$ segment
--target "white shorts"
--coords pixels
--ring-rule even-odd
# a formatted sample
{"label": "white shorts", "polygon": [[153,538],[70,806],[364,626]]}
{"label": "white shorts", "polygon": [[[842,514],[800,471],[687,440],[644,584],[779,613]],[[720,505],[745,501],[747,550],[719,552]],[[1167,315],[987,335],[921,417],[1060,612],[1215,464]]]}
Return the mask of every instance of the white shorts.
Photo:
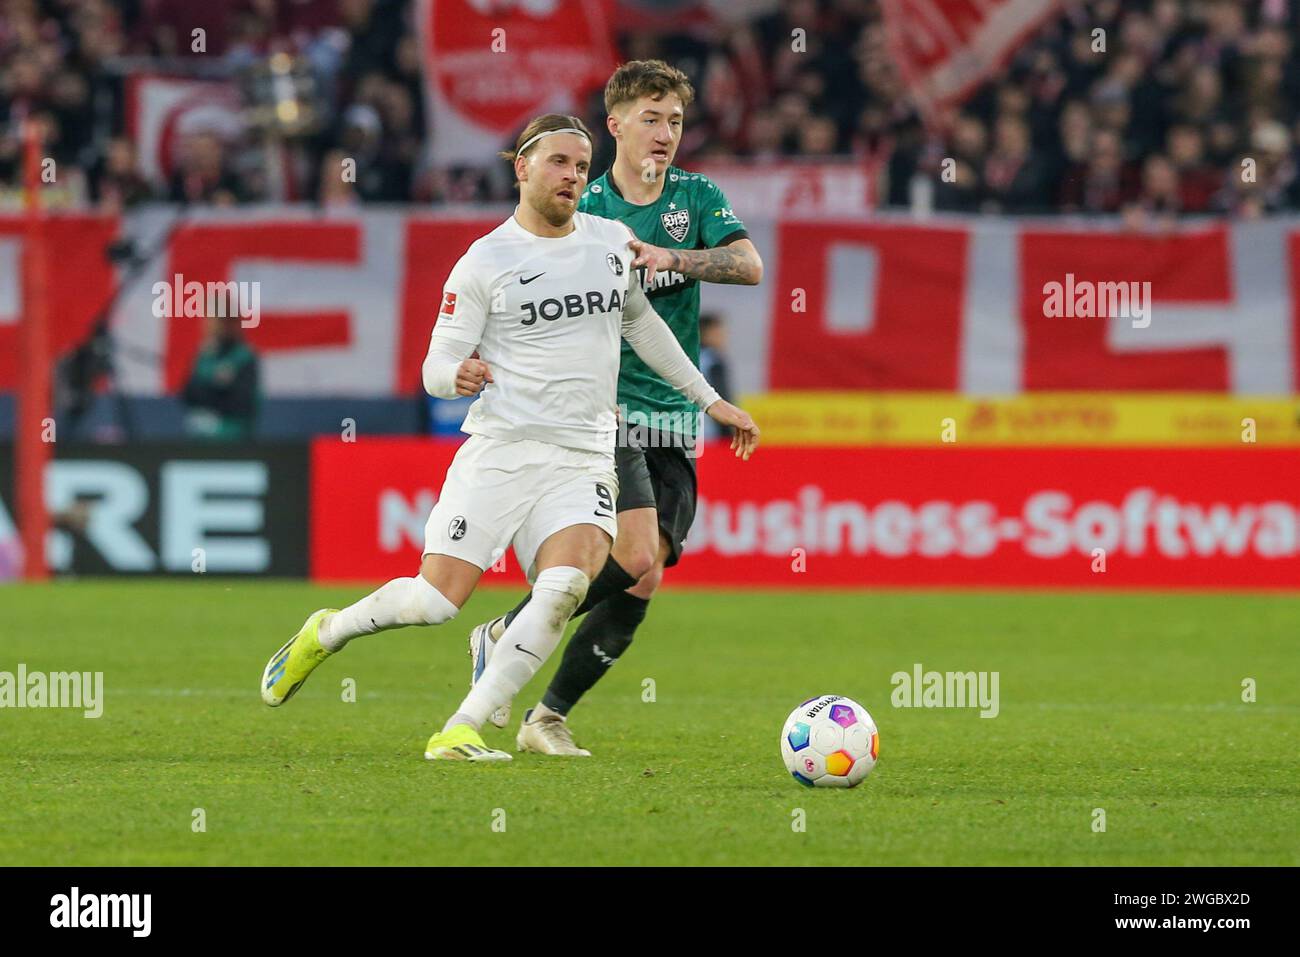
{"label": "white shorts", "polygon": [[618,488],[612,447],[609,454],[560,447],[550,443],[528,440],[505,441],[472,434],[458,451],[446,475],[442,490],[426,524],[424,554],[443,554],[467,561],[486,571],[512,543],[519,565],[532,580],[532,566],[538,549],[549,536],[565,528],[581,524],[594,524],[614,538],[617,528],[615,506]]}

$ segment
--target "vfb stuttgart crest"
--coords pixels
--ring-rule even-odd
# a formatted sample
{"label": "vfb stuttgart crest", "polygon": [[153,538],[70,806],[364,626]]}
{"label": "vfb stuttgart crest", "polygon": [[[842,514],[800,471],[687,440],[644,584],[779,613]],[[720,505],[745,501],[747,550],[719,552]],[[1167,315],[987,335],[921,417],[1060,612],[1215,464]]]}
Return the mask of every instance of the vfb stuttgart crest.
{"label": "vfb stuttgart crest", "polygon": [[661,220],[666,231],[676,242],[682,242],[685,238],[689,229],[690,223],[689,208],[661,213]]}

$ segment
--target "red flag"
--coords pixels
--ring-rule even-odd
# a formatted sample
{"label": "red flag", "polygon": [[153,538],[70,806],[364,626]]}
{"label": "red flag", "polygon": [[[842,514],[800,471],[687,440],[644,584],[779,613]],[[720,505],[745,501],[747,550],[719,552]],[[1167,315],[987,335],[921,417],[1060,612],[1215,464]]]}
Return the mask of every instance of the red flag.
{"label": "red flag", "polygon": [[187,135],[200,132],[213,133],[224,139],[237,137],[244,129],[243,110],[235,83],[227,81],[194,80],[140,73],[128,79],[128,131],[138,146],[139,167],[143,175],[157,186],[165,185],[174,170],[180,141]]}
{"label": "red flag", "polygon": [[920,109],[924,114],[962,100],[1000,67],[1010,55],[1058,9],[1060,0],[882,0],[887,38],[891,56],[900,71],[905,86],[912,92]]}
{"label": "red flag", "polygon": [[533,0],[527,3],[480,0],[420,0],[418,13],[434,165],[484,162],[511,140],[533,116],[548,112],[576,113],[590,89],[603,87],[616,64],[605,0]]}

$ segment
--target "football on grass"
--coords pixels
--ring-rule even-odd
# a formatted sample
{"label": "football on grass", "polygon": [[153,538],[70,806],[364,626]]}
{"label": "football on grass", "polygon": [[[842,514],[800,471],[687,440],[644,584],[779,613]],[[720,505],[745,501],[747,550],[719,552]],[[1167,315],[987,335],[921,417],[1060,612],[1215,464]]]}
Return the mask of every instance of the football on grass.
{"label": "football on grass", "polygon": [[787,768],[797,781],[811,787],[853,787],[860,783],[875,766],[879,751],[879,735],[873,719],[864,707],[852,700],[840,695],[824,695],[807,701],[797,707],[786,720],[781,736],[780,749]]}

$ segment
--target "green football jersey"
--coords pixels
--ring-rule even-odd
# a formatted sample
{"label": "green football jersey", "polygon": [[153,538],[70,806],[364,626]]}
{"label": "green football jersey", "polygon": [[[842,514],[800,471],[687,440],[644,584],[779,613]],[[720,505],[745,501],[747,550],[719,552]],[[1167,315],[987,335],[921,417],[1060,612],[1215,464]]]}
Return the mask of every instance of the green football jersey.
{"label": "green football jersey", "polygon": [[[743,223],[734,213],[721,189],[706,177],[669,166],[661,197],[650,205],[638,205],[624,200],[608,172],[589,184],[578,202],[579,211],[624,222],[640,240],[665,248],[693,249],[712,248],[747,236]],[[648,367],[623,340],[617,398],[631,424],[694,436],[700,410]],[[700,281],[677,272],[659,271],[645,290],[649,301],[673,331],[687,355],[698,367],[700,347]]]}

